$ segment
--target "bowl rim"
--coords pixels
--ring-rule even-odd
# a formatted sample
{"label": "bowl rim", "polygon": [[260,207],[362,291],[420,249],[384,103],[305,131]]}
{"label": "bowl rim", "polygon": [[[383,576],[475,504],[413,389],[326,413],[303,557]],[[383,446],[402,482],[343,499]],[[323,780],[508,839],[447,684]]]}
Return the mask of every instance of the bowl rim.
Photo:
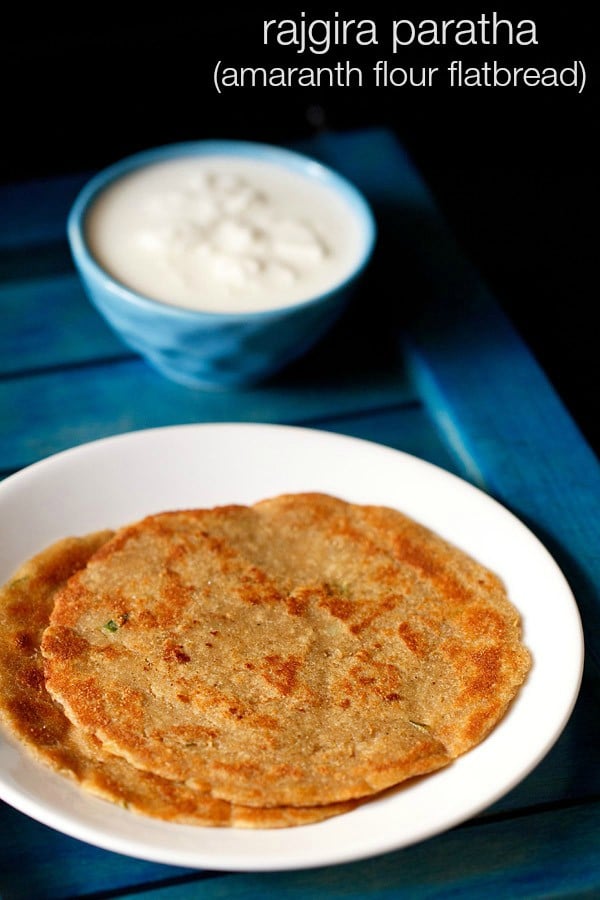
{"label": "bowl rim", "polygon": [[[345,289],[356,280],[369,263],[377,237],[377,225],[371,206],[362,192],[346,177],[307,154],[274,144],[241,140],[204,139],[166,144],[146,149],[123,158],[99,171],[89,179],[77,195],[70,209],[67,222],[67,235],[75,265],[84,276],[90,275],[126,303],[157,313],[181,319],[197,320],[201,318],[228,321],[243,320],[287,315],[311,306],[322,304]],[[85,236],[85,218],[95,199],[114,182],[139,168],[172,159],[211,155],[230,156],[274,163],[330,187],[341,195],[363,226],[363,243],[355,263],[345,277],[323,292],[296,302],[259,310],[241,311],[215,311],[183,307],[150,297],[129,287],[107,271],[93,256]]]}

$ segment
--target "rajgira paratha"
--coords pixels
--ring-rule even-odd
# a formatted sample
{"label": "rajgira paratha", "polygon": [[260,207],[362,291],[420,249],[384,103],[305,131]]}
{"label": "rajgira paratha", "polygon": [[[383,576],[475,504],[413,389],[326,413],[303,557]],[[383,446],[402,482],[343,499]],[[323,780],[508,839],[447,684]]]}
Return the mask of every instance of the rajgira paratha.
{"label": "rajgira paratha", "polygon": [[345,803],[309,808],[251,808],[232,804],[187,786],[135,768],[121,758],[107,753],[97,739],[74,726],[66,717],[61,707],[45,690],[40,643],[43,630],[47,626],[57,590],[77,571],[85,566],[91,556],[113,535],[107,531],[80,538],[67,538],[54,544],[24,564],[0,591],[0,719],[37,759],[78,783],[87,791],[137,812],[172,822],[209,826],[232,826],[250,828],[273,828],[312,823],[349,810],[356,804]]}
{"label": "rajgira paratha", "polygon": [[410,777],[437,770],[481,741],[504,714],[529,670],[530,657],[521,640],[520,617],[498,578],[462,551],[394,509],[351,504],[319,493],[281,496],[249,507],[234,506],[159,514],[120,530],[60,592],[42,642],[48,688],[74,723],[136,767],[211,792],[216,797],[247,806],[311,806],[366,796]]}

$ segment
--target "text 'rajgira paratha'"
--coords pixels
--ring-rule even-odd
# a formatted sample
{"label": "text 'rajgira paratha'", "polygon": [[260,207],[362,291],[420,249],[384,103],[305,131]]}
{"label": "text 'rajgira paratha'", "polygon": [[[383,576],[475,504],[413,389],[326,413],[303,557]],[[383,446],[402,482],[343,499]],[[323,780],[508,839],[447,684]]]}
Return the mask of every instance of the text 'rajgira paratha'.
{"label": "text 'rajgira paratha'", "polygon": [[93,554],[113,535],[107,531],[80,538],[67,538],[56,543],[27,562],[0,591],[0,719],[36,758],[80,784],[85,790],[137,812],[169,821],[197,825],[275,828],[315,822],[352,809],[355,804],[343,803],[305,809],[279,807],[264,809],[234,805],[187,786],[135,768],[119,757],[107,753],[97,739],[74,726],[66,717],[60,705],[50,697],[45,688],[40,644],[43,631],[48,624],[56,593],[74,573],[83,568]]}
{"label": "text 'rajgira paratha'", "polygon": [[529,655],[520,640],[520,619],[498,578],[459,550],[400,513],[389,509],[355,505],[321,494],[286,495],[248,507],[236,506],[155,515],[118,532],[58,594],[50,624],[43,637],[47,687],[73,722],[132,765],[236,803],[251,806],[311,806],[366,796],[410,777],[438,769],[482,740],[504,713],[529,669]]}

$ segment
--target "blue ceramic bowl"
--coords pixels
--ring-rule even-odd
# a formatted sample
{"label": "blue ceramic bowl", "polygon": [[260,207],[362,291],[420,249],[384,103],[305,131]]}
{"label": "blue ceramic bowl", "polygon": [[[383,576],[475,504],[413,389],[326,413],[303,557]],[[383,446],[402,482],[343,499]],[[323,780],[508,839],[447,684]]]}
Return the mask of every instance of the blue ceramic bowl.
{"label": "blue ceramic bowl", "polygon": [[[68,236],[74,261],[90,299],[123,341],[166,377],[189,386],[211,388],[227,388],[251,384],[278,370],[314,345],[340,314],[372,252],[376,231],[373,215],[363,196],[352,184],[331,170],[303,155],[273,146],[247,142],[225,141],[201,141],[172,145],[146,151],[123,160],[96,175],[80,192],[71,210],[68,222]],[[304,175],[335,190],[347,204],[349,213],[357,218],[362,236],[361,247],[351,273],[333,289],[294,305],[250,313],[215,313],[185,309],[144,296],[120,283],[96,262],[87,245],[85,231],[86,214],[100,192],[115,180],[142,166],[174,158],[215,154],[243,157],[272,163]]]}

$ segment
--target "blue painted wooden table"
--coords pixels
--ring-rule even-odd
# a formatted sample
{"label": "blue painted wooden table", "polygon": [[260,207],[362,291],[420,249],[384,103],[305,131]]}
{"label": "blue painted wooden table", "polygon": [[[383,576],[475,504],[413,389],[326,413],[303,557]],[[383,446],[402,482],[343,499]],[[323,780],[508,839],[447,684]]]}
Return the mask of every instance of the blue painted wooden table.
{"label": "blue painted wooden table", "polygon": [[140,428],[189,422],[238,421],[294,423],[371,439],[425,458],[479,485],[519,515],[550,549],[570,581],[580,607],[586,636],[587,658],[581,695],[565,732],[536,770],[499,802],[470,821],[425,843],[363,862],[300,872],[253,874],[185,870],[127,858],[68,838],[0,803],[0,896],[3,900],[82,897],[133,897],[166,900],[183,898],[314,897],[600,897],[600,749],[598,717],[600,642],[600,472],[598,463],[522,340],[458,251],[423,182],[393,136],[380,130],[317,138],[301,147],[346,174],[364,190],[374,207],[381,232],[376,255],[360,296],[335,328],[309,355],[261,387],[224,394],[196,392],[167,382],[127,350],[107,329],[84,297],[68,256],[64,233],[67,209],[85,178],[76,176],[0,189],[0,475],[4,477],[52,453],[100,437]]}

